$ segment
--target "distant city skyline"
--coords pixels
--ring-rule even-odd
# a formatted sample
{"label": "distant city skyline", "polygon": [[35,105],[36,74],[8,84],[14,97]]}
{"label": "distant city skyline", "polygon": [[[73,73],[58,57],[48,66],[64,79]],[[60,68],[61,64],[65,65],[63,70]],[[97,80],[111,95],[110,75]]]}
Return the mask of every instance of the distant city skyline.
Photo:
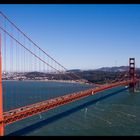
{"label": "distant city skyline", "polygon": [[136,61],[136,67],[140,67],[140,41],[139,37],[140,29],[140,4],[57,4],[0,4],[0,10],[4,13],[24,32],[39,46],[49,54],[55,59],[68,69],[79,69],[83,70],[92,69],[96,69],[102,67],[124,66],[128,65],[129,57],[135,57]]}

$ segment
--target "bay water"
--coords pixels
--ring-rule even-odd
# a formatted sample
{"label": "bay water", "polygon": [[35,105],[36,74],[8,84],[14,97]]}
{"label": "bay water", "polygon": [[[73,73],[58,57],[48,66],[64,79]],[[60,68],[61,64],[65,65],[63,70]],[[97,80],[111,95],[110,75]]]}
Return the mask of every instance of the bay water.
{"label": "bay water", "polygon": [[[133,93],[129,93],[128,88],[122,86],[101,92],[95,95],[90,96],[85,98],[54,109],[14,123],[10,124],[5,127],[5,135],[28,136],[102,136],[107,135],[111,136],[118,135],[140,135],[140,92]],[[78,84],[74,83],[51,82],[31,81],[3,81],[3,91],[4,111],[31,104],[41,101],[53,98],[59,96],[88,89],[93,87],[89,85]]]}

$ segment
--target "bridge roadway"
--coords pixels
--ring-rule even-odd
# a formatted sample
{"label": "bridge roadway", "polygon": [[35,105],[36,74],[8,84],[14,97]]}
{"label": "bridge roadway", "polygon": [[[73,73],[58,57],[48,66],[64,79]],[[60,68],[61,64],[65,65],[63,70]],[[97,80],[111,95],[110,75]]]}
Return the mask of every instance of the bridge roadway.
{"label": "bridge roadway", "polygon": [[3,120],[4,121],[0,122],[4,124],[4,126],[9,124],[26,118],[52,109],[62,105],[67,104],[71,102],[75,101],[88,96],[93,95],[99,92],[110,89],[116,87],[121,86],[125,86],[130,84],[131,83],[137,82],[137,79],[136,81],[130,80],[125,80],[127,81],[122,81],[109,84],[105,84],[101,86],[86,90],[70,94],[62,96],[47,100],[30,105],[25,106],[23,107],[8,111],[3,113]]}

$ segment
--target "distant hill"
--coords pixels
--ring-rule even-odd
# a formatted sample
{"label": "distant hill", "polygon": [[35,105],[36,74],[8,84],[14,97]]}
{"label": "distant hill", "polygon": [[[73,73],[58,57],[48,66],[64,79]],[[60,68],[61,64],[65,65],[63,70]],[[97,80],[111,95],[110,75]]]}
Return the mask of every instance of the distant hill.
{"label": "distant hill", "polygon": [[95,70],[102,71],[104,71],[107,72],[105,71],[110,72],[120,72],[127,71],[129,68],[129,66],[122,66],[118,67],[103,67]]}
{"label": "distant hill", "polygon": [[72,69],[70,70],[66,71],[68,72],[81,72],[83,70],[77,69]]}
{"label": "distant hill", "polygon": [[42,77],[46,76],[46,74],[42,72],[29,72],[24,75],[27,77]]}
{"label": "distant hill", "polygon": [[[75,69],[69,70],[64,74],[57,74],[59,73],[55,74],[51,73],[35,72],[31,72],[25,73],[25,77],[27,77],[29,79],[34,79],[38,77],[47,78],[49,80],[69,80],[69,79],[68,75],[69,76],[71,75],[75,80],[77,79],[79,79],[72,74],[73,73],[74,73],[80,77],[94,83],[104,83],[108,80],[112,80],[119,76],[121,77],[120,74],[123,75],[124,75],[124,72],[129,70],[129,67],[127,66],[122,66],[118,67],[104,67],[97,69],[89,70],[85,70]],[[137,74],[140,78],[140,68],[137,68]]]}
{"label": "distant hill", "polygon": [[[96,69],[85,70],[75,69],[69,70],[66,72],[74,72],[75,73],[84,72],[87,71],[85,72],[89,71],[87,72],[96,71],[110,72],[123,72],[129,70],[129,66],[120,66],[118,67],[103,67]],[[140,70],[140,68],[137,68],[137,70]]]}

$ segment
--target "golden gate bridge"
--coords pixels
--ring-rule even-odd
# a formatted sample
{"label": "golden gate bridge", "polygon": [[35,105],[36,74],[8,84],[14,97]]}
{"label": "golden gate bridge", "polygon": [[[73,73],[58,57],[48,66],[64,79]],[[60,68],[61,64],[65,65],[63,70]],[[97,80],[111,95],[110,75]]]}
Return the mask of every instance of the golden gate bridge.
{"label": "golden gate bridge", "polygon": [[[81,99],[89,96],[94,95],[105,90],[109,90],[109,89],[121,86],[129,86],[130,92],[135,92],[135,88],[137,83],[139,82],[139,78],[137,77],[135,65],[135,58],[129,58],[129,68],[121,78],[119,76],[114,80],[109,83],[104,84],[100,85],[96,83],[89,82],[89,81],[72,72],[68,72],[68,69],[62,65],[41,48],[33,41],[22,31],[4,14],[0,11],[0,135],[3,136],[4,134],[4,130],[5,126],[10,124],[41,113],[58,107]],[[15,108],[11,107],[9,110],[3,111],[3,108],[6,103],[4,105],[3,96],[3,88],[2,84],[4,75],[12,73],[16,74],[16,77],[12,77],[12,80],[17,80],[18,75],[19,71],[21,73],[31,72],[32,71],[38,71],[48,73],[48,75],[54,74],[56,75],[63,76],[63,82],[69,80],[73,82],[84,84],[89,84],[93,86],[92,88],[64,95],[49,99],[45,99],[42,101],[36,102],[32,104],[22,106]],[[23,74],[20,78],[24,78]],[[12,89],[13,91],[17,89]]]}

